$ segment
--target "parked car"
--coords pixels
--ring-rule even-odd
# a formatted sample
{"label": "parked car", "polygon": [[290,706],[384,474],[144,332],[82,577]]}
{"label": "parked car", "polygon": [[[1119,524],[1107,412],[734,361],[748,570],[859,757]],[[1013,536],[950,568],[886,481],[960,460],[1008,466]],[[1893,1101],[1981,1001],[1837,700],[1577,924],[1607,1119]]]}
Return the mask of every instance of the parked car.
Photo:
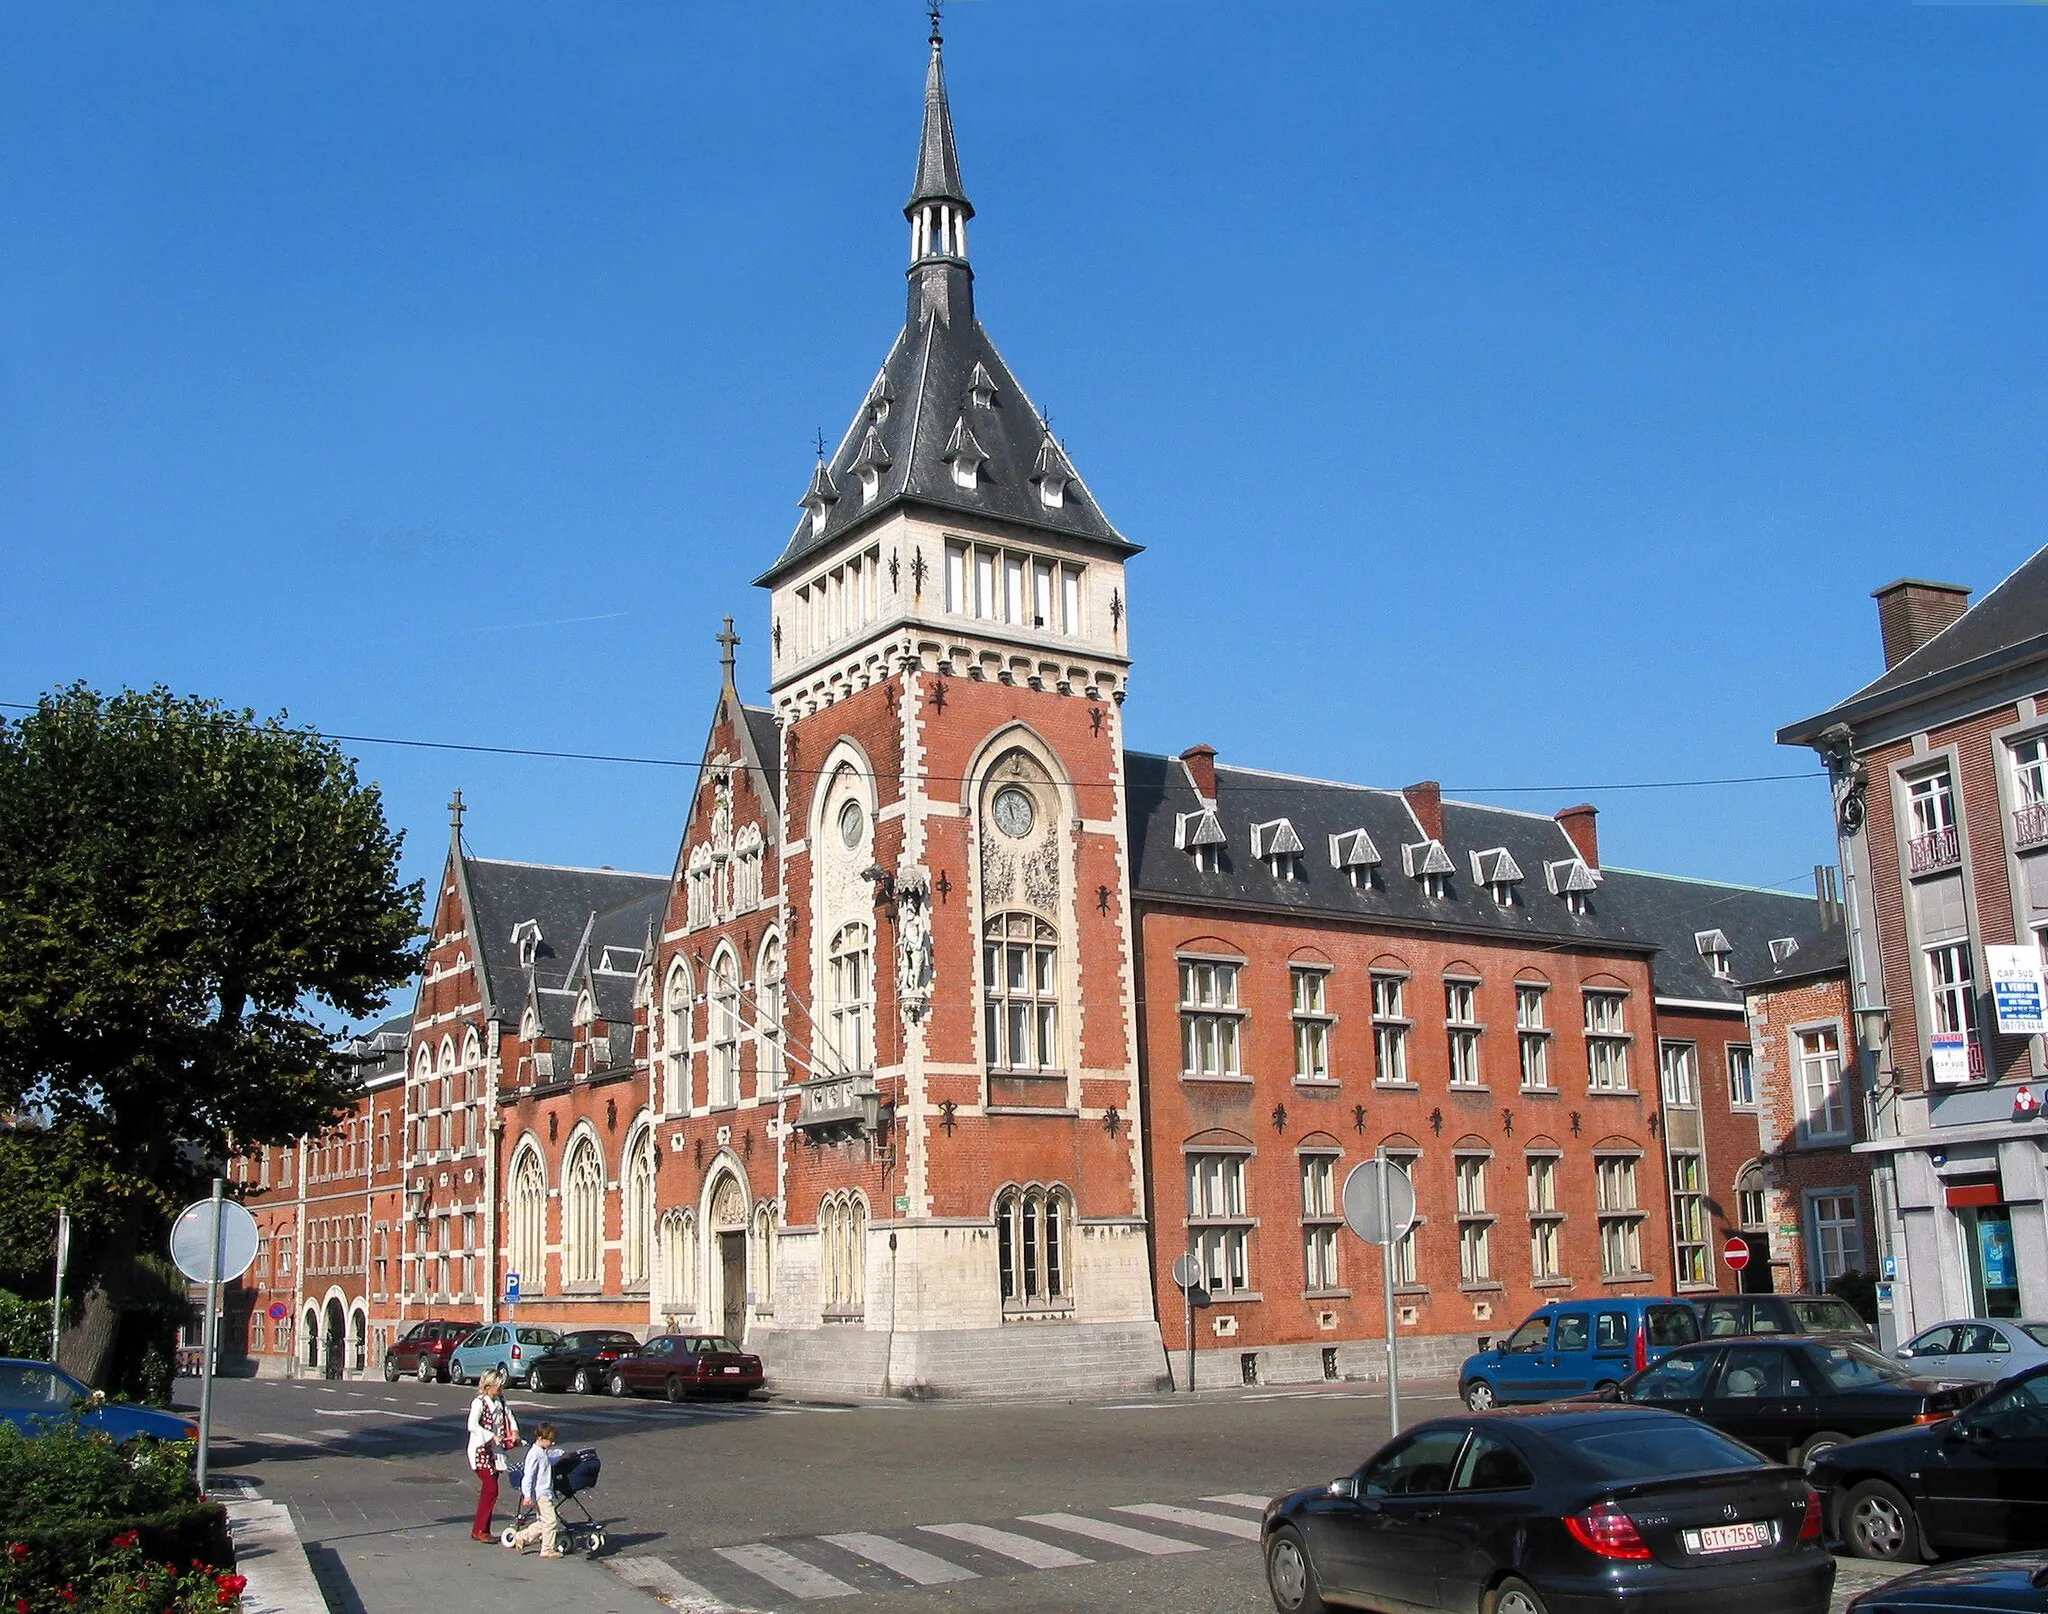
{"label": "parked car", "polygon": [[596,1394],[607,1386],[613,1362],[640,1349],[640,1341],[633,1333],[616,1329],[573,1330],[563,1335],[562,1342],[529,1369],[529,1383],[538,1391],[559,1391],[566,1388],[580,1394]]}
{"label": "parked car", "polygon": [[1332,1602],[1388,1610],[1488,1610],[1490,1614],[1544,1614],[1545,1609],[1693,1611],[1736,1606],[1756,1614],[1819,1614],[1828,1607],[1836,1567],[1823,1546],[1819,1501],[1803,1476],[1688,1418],[1624,1405],[1581,1404],[1433,1419],[1392,1440],[1352,1474],[1275,1499],[1265,1510],[1261,1533],[1269,1590],[1281,1614],[1318,1614]]}
{"label": "parked car", "polygon": [[532,1366],[561,1344],[562,1336],[553,1328],[530,1324],[499,1323],[477,1328],[464,1338],[449,1358],[449,1375],[456,1383],[476,1383],[484,1372],[496,1368],[512,1383],[528,1383]]}
{"label": "parked car", "polygon": [[1505,1340],[1466,1359],[1460,1370],[1460,1390],[1468,1407],[1483,1411],[1495,1405],[1531,1403],[1578,1395],[1610,1386],[1659,1359],[1669,1350],[1700,1338],[1696,1314],[1689,1303],[1665,1296],[1558,1302],[1539,1308]]}
{"label": "parked car", "polygon": [[1856,1556],[1911,1562],[1924,1557],[2048,1546],[2048,1365],[2027,1370],[1991,1389],[1956,1417],[1929,1426],[1905,1428],[1838,1446],[1812,1465],[1811,1476],[1824,1495],[1833,1532]]}
{"label": "parked car", "polygon": [[744,1398],[764,1384],[761,1360],[722,1336],[662,1335],[650,1340],[635,1353],[617,1358],[610,1369],[609,1386],[612,1396],[659,1392],[675,1403],[694,1393]]}
{"label": "parked car", "polygon": [[75,1419],[86,1430],[108,1435],[118,1446],[136,1440],[171,1442],[197,1440],[198,1426],[180,1413],[108,1401],[99,1393],[50,1363],[29,1359],[0,1358],[0,1418],[32,1438]]}
{"label": "parked car", "polygon": [[388,1383],[408,1375],[416,1376],[422,1384],[449,1379],[448,1361],[455,1349],[478,1325],[474,1322],[434,1319],[418,1323],[387,1349],[383,1366],[383,1376]]}
{"label": "parked car", "polygon": [[1861,1594],[1847,1605],[1847,1614],[1905,1614],[1909,1611],[1943,1611],[1948,1614],[2003,1614],[2006,1610],[2037,1614],[2048,1602],[2048,1552],[1982,1557],[1913,1572]]}
{"label": "parked car", "polygon": [[1965,1319],[1941,1324],[1923,1331],[1892,1353],[1901,1360],[1911,1362],[1917,1372],[1933,1376],[1997,1382],[2033,1366],[2048,1363],[2048,1321]]}
{"label": "parked car", "polygon": [[1769,1334],[1846,1334],[1874,1342],[1876,1334],[1850,1304],[1838,1296],[1823,1294],[1708,1296],[1697,1302],[1701,1323],[1701,1337],[1708,1339]]}
{"label": "parked car", "polygon": [[1766,1336],[1702,1343],[1674,1351],[1653,1367],[1624,1381],[1615,1393],[1618,1400],[1685,1413],[1743,1441],[1775,1460],[1810,1466],[1821,1453],[1861,1435],[1948,1418],[1977,1396],[1976,1387],[1947,1385],[1920,1376],[1854,1336],[1812,1336]]}

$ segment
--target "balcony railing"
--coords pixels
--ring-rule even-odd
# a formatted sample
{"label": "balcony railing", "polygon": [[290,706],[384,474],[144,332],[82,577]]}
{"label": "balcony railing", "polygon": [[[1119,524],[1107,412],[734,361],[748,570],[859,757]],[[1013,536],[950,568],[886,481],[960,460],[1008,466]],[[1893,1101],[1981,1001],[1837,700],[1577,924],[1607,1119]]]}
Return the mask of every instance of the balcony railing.
{"label": "balcony railing", "polygon": [[2048,843],[2048,802],[2036,802],[2019,807],[2013,811],[2013,842],[2016,850],[2029,850]]}
{"label": "balcony railing", "polygon": [[1910,876],[1918,876],[1947,868],[1959,862],[1960,856],[1959,836],[1955,826],[1948,826],[1926,834],[1913,837],[1907,843]]}
{"label": "balcony railing", "polygon": [[798,1085],[799,1107],[795,1123],[800,1130],[824,1133],[853,1133],[873,1130],[877,1122],[878,1096],[871,1073],[859,1072],[814,1078]]}

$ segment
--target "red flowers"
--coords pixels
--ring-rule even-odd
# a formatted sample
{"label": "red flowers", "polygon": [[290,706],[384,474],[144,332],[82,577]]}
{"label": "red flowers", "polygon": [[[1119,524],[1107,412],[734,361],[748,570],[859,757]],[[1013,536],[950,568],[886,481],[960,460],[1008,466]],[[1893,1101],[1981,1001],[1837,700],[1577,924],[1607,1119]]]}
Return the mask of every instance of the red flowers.
{"label": "red flowers", "polygon": [[26,1559],[29,1555],[29,1549],[25,1544],[16,1542],[9,1545],[7,1549],[8,1555],[13,1561],[18,1563]]}
{"label": "red flowers", "polygon": [[244,1591],[248,1583],[246,1577],[237,1573],[230,1573],[216,1577],[216,1583],[221,1591],[229,1597],[238,1596]]}
{"label": "red flowers", "polygon": [[115,1549],[126,1550],[136,1547],[139,1541],[139,1532],[132,1528],[113,1537],[111,1544]]}

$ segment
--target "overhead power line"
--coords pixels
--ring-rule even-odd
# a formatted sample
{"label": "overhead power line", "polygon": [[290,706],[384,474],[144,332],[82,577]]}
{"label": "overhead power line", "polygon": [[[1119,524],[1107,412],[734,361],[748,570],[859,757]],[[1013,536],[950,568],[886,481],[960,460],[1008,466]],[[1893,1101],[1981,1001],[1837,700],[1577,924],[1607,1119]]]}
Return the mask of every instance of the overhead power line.
{"label": "overhead power line", "polygon": [[[480,755],[646,767],[700,772],[709,764],[699,761],[618,753],[597,753],[530,747],[359,734],[304,728],[296,730],[338,743]],[[1442,785],[1441,789],[1455,794],[1480,795],[1602,793],[1719,787],[1826,778],[1824,770],[1810,769],[1796,772],[1690,779],[1500,786]],[[1303,783],[1323,782],[1303,780],[1265,785],[1233,781],[1231,794],[1291,793]],[[924,772],[919,778],[944,783],[966,783],[965,777]],[[0,710],[36,711],[32,704],[0,700]],[[783,770],[799,777],[817,777],[823,770],[799,768]],[[870,776],[878,780],[900,777],[879,772]],[[1341,784],[1341,788],[1386,788]]]}

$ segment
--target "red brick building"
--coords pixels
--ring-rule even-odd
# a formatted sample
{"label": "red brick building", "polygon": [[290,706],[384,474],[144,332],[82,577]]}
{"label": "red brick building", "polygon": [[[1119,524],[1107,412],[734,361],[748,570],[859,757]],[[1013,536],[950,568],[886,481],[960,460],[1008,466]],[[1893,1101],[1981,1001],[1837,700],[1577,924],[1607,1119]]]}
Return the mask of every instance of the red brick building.
{"label": "red brick building", "polygon": [[1818,934],[1813,901],[1602,869],[1590,805],[1551,818],[1442,800],[1433,784],[1393,792],[1220,767],[1203,746],[1174,759],[1126,751],[1131,562],[1139,550],[1109,522],[975,316],[965,197],[935,39],[914,192],[905,322],[837,447],[814,468],[796,529],[764,576],[769,705],[742,703],[730,619],[700,769],[672,871],[656,876],[479,859],[464,846],[460,806],[402,1060],[379,1072],[334,1178],[297,1179],[270,1216],[325,1229],[353,1194],[343,1252],[357,1276],[293,1268],[300,1362],[376,1370],[390,1333],[428,1316],[495,1319],[517,1274],[521,1315],[556,1324],[719,1330],[748,1343],[781,1386],[917,1396],[1154,1387],[1184,1331],[1171,1262],[1193,1252],[1218,1303],[1201,1318],[1205,1374],[1286,1378],[1383,1372],[1376,1258],[1340,1227],[1336,1197],[1352,1165],[1384,1149],[1414,1171],[1423,1219],[1400,1249],[1400,1319],[1417,1365],[1442,1367],[1555,1295],[1713,1287],[1737,1172],[1757,1154],[1753,1110],[1730,1107],[1730,1059],[1747,1034],[1735,968],[1764,965],[1772,938]]}

